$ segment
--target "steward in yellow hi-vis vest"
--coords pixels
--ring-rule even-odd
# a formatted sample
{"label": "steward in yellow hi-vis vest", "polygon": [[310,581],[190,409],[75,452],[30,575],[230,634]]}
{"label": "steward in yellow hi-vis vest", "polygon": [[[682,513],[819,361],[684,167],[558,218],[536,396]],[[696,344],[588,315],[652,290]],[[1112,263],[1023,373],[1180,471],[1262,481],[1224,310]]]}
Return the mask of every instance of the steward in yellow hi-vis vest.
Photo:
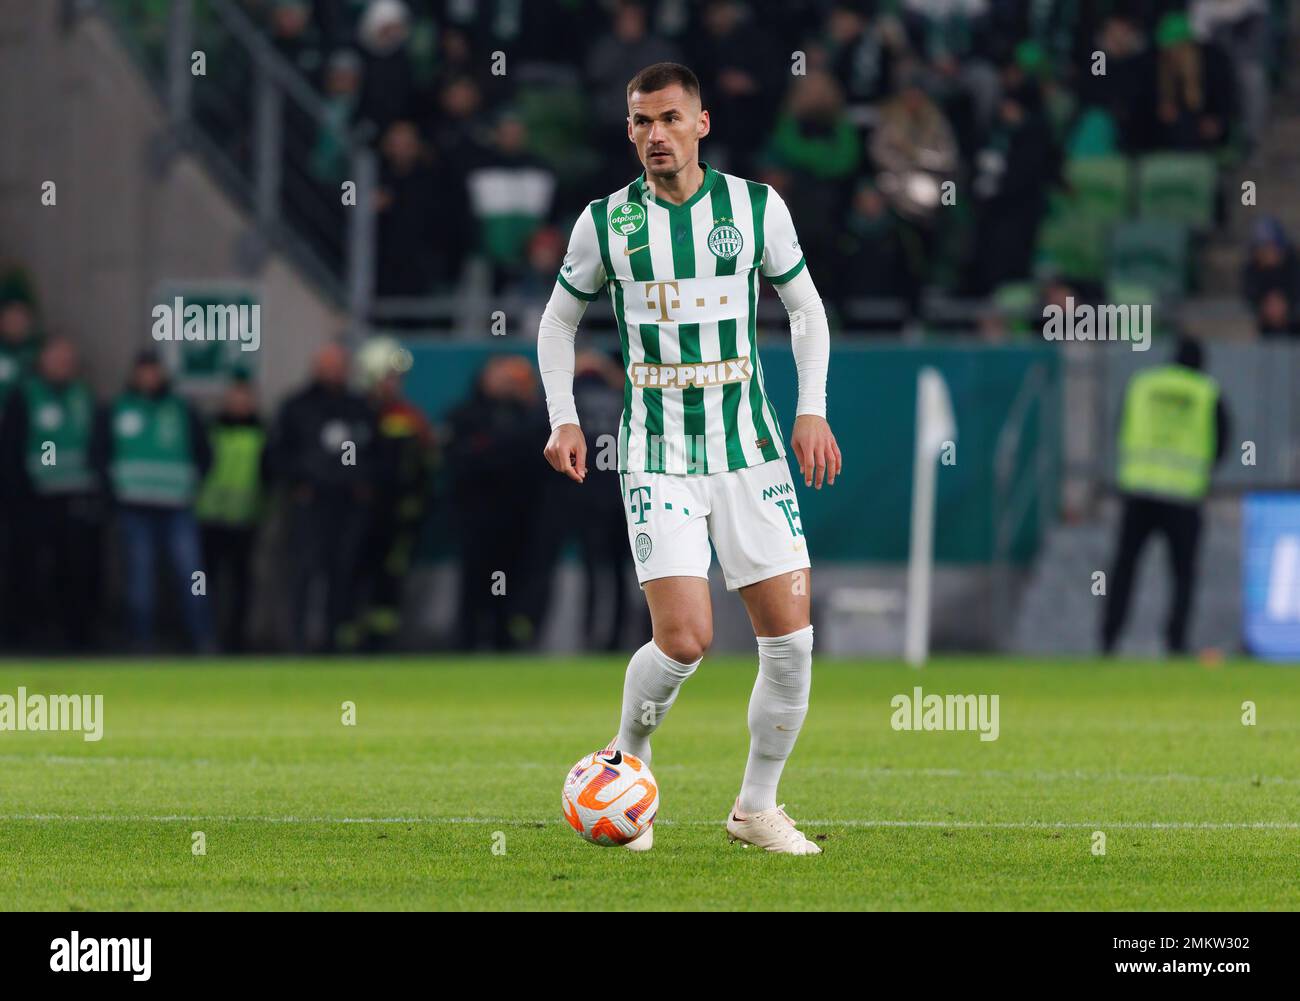
{"label": "steward in yellow hi-vis vest", "polygon": [[1227,416],[1217,381],[1202,372],[1203,352],[1196,340],[1181,339],[1173,363],[1146,369],[1133,376],[1127,388],[1119,431],[1116,482],[1123,501],[1121,524],[1109,585],[1101,641],[1104,652],[1113,651],[1125,622],[1138,558],[1150,534],[1160,532],[1168,539],[1173,585],[1172,603],[1165,630],[1166,647],[1173,653],[1185,652],[1201,520],[1200,506],[1208,493],[1213,465],[1223,455],[1227,432]]}
{"label": "steward in yellow hi-vis vest", "polygon": [[228,653],[246,650],[254,584],[254,555],[264,507],[267,432],[257,413],[257,398],[246,374],[240,372],[226,385],[220,409],[209,429],[213,460],[195,501],[195,513],[199,522],[220,648]]}
{"label": "steward in yellow hi-vis vest", "polygon": [[1208,375],[1175,363],[1140,372],[1131,379],[1126,394],[1119,444],[1118,486],[1125,492],[1190,503],[1200,501],[1207,492],[1217,445],[1215,416],[1219,394],[1218,384]]}

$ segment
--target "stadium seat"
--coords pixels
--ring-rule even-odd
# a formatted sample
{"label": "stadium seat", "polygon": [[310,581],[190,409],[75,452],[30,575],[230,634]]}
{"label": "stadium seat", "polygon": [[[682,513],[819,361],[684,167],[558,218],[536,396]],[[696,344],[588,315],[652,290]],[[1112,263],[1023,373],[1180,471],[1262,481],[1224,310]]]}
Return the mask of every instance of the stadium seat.
{"label": "stadium seat", "polygon": [[1119,156],[1073,158],[1067,163],[1065,171],[1075,209],[1100,222],[1116,222],[1129,216],[1131,200],[1131,172],[1127,159]]}
{"label": "stadium seat", "polygon": [[1118,225],[1113,234],[1107,280],[1108,289],[1138,286],[1150,289],[1155,296],[1178,296],[1185,290],[1188,264],[1188,232],[1186,227],[1172,222],[1149,220],[1140,220]]}
{"label": "stadium seat", "polygon": [[1109,224],[1105,221],[1093,218],[1076,207],[1072,202],[1063,200],[1050,212],[1039,231],[1037,258],[1038,265],[1049,269],[1067,278],[1078,281],[1098,281],[1104,276],[1106,241]]}
{"label": "stadium seat", "polygon": [[584,136],[586,128],[585,107],[582,94],[577,88],[561,85],[529,87],[521,91],[516,106],[528,130],[531,149],[554,168],[562,172],[580,172],[591,169],[597,160],[584,142],[574,142],[575,138]]}
{"label": "stadium seat", "polygon": [[1105,289],[1105,303],[1127,306],[1151,305],[1152,328],[1150,332],[1153,336],[1158,338],[1167,334],[1161,321],[1168,312],[1161,309],[1162,301],[1161,290],[1150,285],[1138,281],[1116,280],[1107,282]]}
{"label": "stadium seat", "polygon": [[1140,218],[1180,223],[1194,229],[1204,229],[1213,225],[1217,176],[1217,168],[1213,157],[1207,154],[1161,153],[1142,157],[1138,165],[1138,209]]}
{"label": "stadium seat", "polygon": [[1037,286],[1032,282],[1012,282],[1000,286],[993,292],[993,302],[1006,319],[1009,330],[1020,335],[1029,331],[1039,303],[1039,294]]}

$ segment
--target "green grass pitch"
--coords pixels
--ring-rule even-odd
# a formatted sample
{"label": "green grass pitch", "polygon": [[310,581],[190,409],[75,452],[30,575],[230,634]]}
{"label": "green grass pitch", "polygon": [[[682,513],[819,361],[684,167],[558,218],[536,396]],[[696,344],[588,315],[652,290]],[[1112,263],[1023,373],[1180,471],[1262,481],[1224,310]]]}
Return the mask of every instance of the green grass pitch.
{"label": "green grass pitch", "polygon": [[[788,858],[728,844],[722,824],[739,785],[747,748],[746,703],[756,667],[751,658],[718,656],[692,677],[655,741],[654,769],[663,795],[654,851],[642,854],[586,845],[560,820],[559,793],[567,768],[602,745],[615,730],[624,659],[400,659],[357,661],[0,663],[0,693],[103,693],[106,734],[95,744],[75,734],[0,732],[0,908],[13,909],[844,909],[1300,909],[1300,678],[1294,668],[1229,661],[1226,665],[940,660],[918,673],[892,663],[816,660],[811,711],[781,787],[787,809],[824,848],[819,857]],[[920,684],[927,693],[998,693],[1000,739],[982,743],[975,732],[895,732],[889,699]],[[1257,705],[1257,725],[1242,725],[1242,702]],[[341,725],[343,702],[356,704],[356,726]],[[202,831],[207,854],[192,854],[192,834]],[[1106,834],[1105,855],[1093,854],[1095,830]]]}

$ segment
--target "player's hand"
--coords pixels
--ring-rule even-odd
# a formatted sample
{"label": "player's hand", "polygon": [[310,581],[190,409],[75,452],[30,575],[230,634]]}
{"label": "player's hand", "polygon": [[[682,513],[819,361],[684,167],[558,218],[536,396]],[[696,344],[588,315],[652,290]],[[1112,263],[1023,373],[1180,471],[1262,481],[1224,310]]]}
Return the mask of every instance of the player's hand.
{"label": "player's hand", "polygon": [[583,483],[587,474],[586,458],[587,448],[584,434],[577,424],[564,424],[552,431],[544,451],[544,455],[552,468],[579,483]]}
{"label": "player's hand", "polygon": [[805,414],[796,417],[791,439],[791,444],[806,485],[820,489],[824,482],[833,485],[836,477],[842,469],[842,455],[827,421],[819,416]]}

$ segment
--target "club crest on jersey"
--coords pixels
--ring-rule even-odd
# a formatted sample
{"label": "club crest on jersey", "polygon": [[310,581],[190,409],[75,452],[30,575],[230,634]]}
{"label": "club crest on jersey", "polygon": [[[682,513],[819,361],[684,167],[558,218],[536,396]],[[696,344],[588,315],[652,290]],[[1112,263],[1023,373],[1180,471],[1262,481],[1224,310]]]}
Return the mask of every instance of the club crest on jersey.
{"label": "club crest on jersey", "polygon": [[711,252],[717,257],[727,260],[734,259],[741,251],[743,247],[743,236],[731,219],[724,218],[716,221],[708,237],[707,244]]}
{"label": "club crest on jersey", "polygon": [[645,533],[638,533],[635,540],[635,548],[638,559],[643,563],[647,560],[652,551],[653,546],[652,541],[649,535]]}
{"label": "club crest on jersey", "polygon": [[625,202],[615,207],[609,217],[609,227],[615,235],[628,236],[639,231],[646,223],[646,214],[644,208],[639,204],[632,202]]}

